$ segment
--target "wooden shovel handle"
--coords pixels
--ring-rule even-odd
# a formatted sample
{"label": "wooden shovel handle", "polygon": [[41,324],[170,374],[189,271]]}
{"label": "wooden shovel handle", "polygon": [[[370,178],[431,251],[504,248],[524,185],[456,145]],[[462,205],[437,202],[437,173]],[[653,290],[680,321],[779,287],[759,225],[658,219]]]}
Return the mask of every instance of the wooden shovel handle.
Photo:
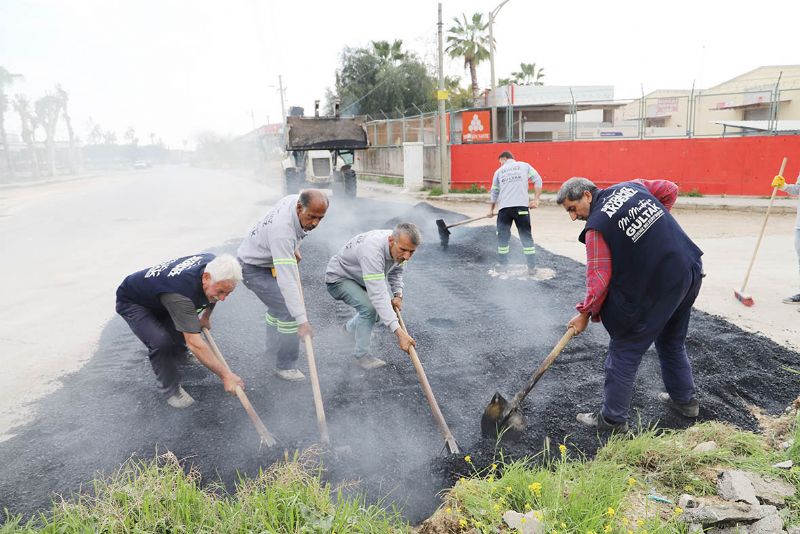
{"label": "wooden shovel handle", "polygon": [[[237,385],[235,391],[237,397],[253,423],[263,442],[269,447],[274,446],[277,442],[273,435],[267,429],[263,422],[258,415],[249,400],[243,389]],[[230,369],[225,359],[214,340],[210,332],[206,327],[201,329],[206,338],[212,350],[228,370]]]}
{"label": "wooden shovel handle", "polygon": [[[409,348],[409,355],[416,372],[419,381],[432,412],[434,418],[445,440],[446,446],[451,454],[459,454],[460,450],[453,435],[450,430],[438,405],[420,360],[414,347],[412,344]],[[395,311],[397,315],[400,326],[407,335],[408,333],[400,312],[395,306]]]}
{"label": "wooden shovel handle", "polygon": [[462,221],[449,225],[447,225],[447,228],[450,228],[466,224],[480,220],[488,218],[494,217],[494,215],[483,215],[485,216],[481,216],[469,219]]}

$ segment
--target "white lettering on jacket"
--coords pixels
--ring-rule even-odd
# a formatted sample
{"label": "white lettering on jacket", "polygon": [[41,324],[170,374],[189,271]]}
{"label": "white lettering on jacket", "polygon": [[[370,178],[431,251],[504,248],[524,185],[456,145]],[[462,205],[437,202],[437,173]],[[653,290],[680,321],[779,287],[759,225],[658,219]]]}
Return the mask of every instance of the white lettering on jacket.
{"label": "white lettering on jacket", "polygon": [[624,203],[632,197],[637,194],[637,190],[626,186],[624,186],[618,190],[608,198],[605,200],[601,210],[604,213],[610,218],[615,214]]}

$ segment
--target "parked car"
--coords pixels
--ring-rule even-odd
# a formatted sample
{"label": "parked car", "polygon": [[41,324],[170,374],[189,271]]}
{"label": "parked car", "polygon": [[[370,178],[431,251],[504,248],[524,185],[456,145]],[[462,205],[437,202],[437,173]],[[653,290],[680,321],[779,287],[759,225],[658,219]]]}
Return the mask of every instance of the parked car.
{"label": "parked car", "polygon": [[144,160],[136,160],[133,164],[133,168],[136,169],[145,169],[150,167],[150,165],[148,161]]}

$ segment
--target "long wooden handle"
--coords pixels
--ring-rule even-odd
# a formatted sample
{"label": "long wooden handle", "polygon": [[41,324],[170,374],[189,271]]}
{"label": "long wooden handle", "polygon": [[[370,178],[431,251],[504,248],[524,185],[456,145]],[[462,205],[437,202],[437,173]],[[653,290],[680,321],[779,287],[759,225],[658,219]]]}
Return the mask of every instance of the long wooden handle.
{"label": "long wooden handle", "polygon": [[447,225],[447,228],[451,228],[484,219],[494,217],[494,215],[483,215],[485,216],[481,216],[469,219],[462,221],[449,225]]}
{"label": "long wooden handle", "polygon": [[[324,444],[329,445],[330,441],[322,398],[315,357],[312,342],[310,336],[304,336],[305,349],[308,365],[318,427],[320,434],[321,440]],[[303,307],[305,309],[304,295],[298,266],[295,270],[296,279]]]}
{"label": "long wooden handle", "polygon": [[[263,422],[258,415],[249,400],[247,396],[240,386],[237,385],[235,392],[239,400],[253,423],[263,442],[269,447],[274,446],[277,442],[273,435],[267,429]],[[212,350],[229,371],[230,369],[225,359],[207,328],[202,328],[202,331],[206,338]]]}
{"label": "long wooden handle", "polygon": [[[425,373],[414,346],[409,346],[409,355],[416,372],[419,381],[432,412],[434,418],[445,440],[446,446],[451,454],[459,454],[460,450],[453,435],[450,430],[439,407]],[[396,313],[401,327],[406,334],[408,334],[406,327],[401,315],[400,311],[395,308]]]}
{"label": "long wooden handle", "polygon": [[517,408],[519,404],[528,394],[557,357],[572,337],[577,334],[574,326],[569,326],[566,332],[559,341],[525,385],[525,387],[514,396],[508,406],[507,411],[509,413]]}
{"label": "long wooden handle", "polygon": [[[764,234],[772,205],[776,195],[778,188],[774,187],[772,192],[766,213],[759,236],[756,243],[754,251],[743,282],[741,288],[741,293],[744,293],[746,285],[748,283],[752,268],[754,264],[758,250]],[[782,176],[788,161],[788,157],[784,157],[778,174]]]}

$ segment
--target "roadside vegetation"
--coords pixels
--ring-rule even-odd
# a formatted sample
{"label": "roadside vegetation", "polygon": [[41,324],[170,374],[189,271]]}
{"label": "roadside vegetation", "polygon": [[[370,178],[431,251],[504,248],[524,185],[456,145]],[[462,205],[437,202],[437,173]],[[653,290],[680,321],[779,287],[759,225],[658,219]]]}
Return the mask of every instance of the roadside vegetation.
{"label": "roadside vegetation", "polygon": [[381,176],[360,174],[358,176],[359,180],[374,182],[391,185],[402,186],[404,182],[403,177],[397,177]]}
{"label": "roadside vegetation", "polygon": [[[51,511],[25,522],[7,512],[0,534],[46,532],[189,532],[372,533],[415,532],[422,534],[516,532],[505,524],[502,516],[510,510],[525,514],[519,521],[538,521],[547,533],[599,534],[604,533],[688,533],[678,502],[680,495],[708,496],[715,495],[717,474],[723,470],[740,469],[782,479],[800,488],[800,470],[773,468],[776,461],[800,461],[796,411],[777,419],[760,418],[769,430],[764,435],[741,431],[720,422],[703,422],[683,431],[644,429],[633,435],[611,437],[592,460],[584,457],[567,442],[549,445],[530,459],[507,460],[499,447],[495,458],[481,464],[468,455],[461,459],[465,474],[443,495],[442,504],[435,514],[415,530],[404,521],[398,510],[385,508],[382,503],[368,505],[365,498],[346,487],[334,488],[322,481],[322,470],[313,451],[274,465],[250,479],[242,478],[232,496],[215,484],[201,484],[200,474],[168,453],[148,462],[130,460],[108,479],[93,481],[92,490],[54,503]],[[789,498],[782,512],[787,525],[800,522],[800,497]],[[694,449],[701,443],[715,442],[714,450]]]}

